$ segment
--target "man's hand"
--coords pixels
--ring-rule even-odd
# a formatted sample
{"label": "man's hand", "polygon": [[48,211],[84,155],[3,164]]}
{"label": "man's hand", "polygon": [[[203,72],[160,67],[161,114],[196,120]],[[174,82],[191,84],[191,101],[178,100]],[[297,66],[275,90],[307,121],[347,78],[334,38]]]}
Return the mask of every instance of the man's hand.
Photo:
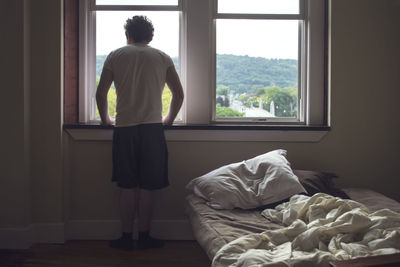
{"label": "man's hand", "polygon": [[171,120],[172,119],[168,116],[165,116],[162,120],[162,124],[165,125],[172,125],[174,120],[173,119]]}
{"label": "man's hand", "polygon": [[101,121],[100,124],[106,126],[111,126],[115,124],[115,120],[110,118],[107,118],[105,122]]}

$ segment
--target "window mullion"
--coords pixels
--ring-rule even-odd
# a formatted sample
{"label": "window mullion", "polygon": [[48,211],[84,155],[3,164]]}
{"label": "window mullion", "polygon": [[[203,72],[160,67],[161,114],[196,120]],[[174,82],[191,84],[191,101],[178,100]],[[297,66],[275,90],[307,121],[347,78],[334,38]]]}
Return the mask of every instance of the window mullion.
{"label": "window mullion", "polygon": [[325,84],[325,61],[325,50],[324,39],[323,39],[325,27],[324,14],[324,8],[325,1],[317,0],[310,0],[307,9],[308,14],[306,23],[307,31],[307,71],[308,75],[307,84],[307,110],[306,119],[307,125],[322,125],[324,122],[325,113],[324,112],[324,104],[325,92],[324,88]]}
{"label": "window mullion", "polygon": [[[179,44],[179,74],[182,86],[183,86],[184,94],[187,95],[187,11],[186,13],[187,6],[187,2],[184,0],[179,0],[179,5],[181,10],[179,18],[180,21],[179,26],[179,39],[180,37]],[[185,111],[186,109],[186,98],[182,104],[180,112],[181,115],[179,123],[187,123],[187,115]],[[174,123],[177,123],[176,119]]]}
{"label": "window mullion", "polygon": [[299,3],[299,13],[301,14],[303,21],[306,18],[307,14],[306,15],[307,5],[307,0],[300,0]]}
{"label": "window mullion", "polygon": [[187,19],[186,24],[187,52],[186,57],[187,67],[186,110],[186,124],[209,124],[211,117],[211,96],[212,98],[211,89],[211,58],[210,51],[212,51],[211,41],[212,37],[211,33],[213,1],[209,0],[200,1],[196,0],[187,0],[187,6],[186,13]]}
{"label": "window mullion", "polygon": [[89,78],[87,83],[89,94],[89,99],[90,111],[89,115],[91,121],[95,120],[96,116],[96,108],[97,108],[95,95],[97,90],[96,77],[96,12],[90,12],[89,26],[92,30],[89,35],[89,39],[88,54],[88,59],[89,63],[88,66]]}
{"label": "window mullion", "polygon": [[299,77],[298,90],[298,117],[299,121],[304,123],[306,115],[307,97],[307,74],[308,76],[307,67],[307,38],[306,39],[307,34],[307,30],[305,21],[299,21],[299,50],[298,73]]}
{"label": "window mullion", "polygon": [[86,123],[93,119],[93,113],[96,109],[92,106],[95,105],[95,100],[93,99],[96,85],[95,74],[95,26],[95,12],[89,10],[94,1],[93,0],[79,1],[79,54],[80,52],[79,61],[79,122]]}

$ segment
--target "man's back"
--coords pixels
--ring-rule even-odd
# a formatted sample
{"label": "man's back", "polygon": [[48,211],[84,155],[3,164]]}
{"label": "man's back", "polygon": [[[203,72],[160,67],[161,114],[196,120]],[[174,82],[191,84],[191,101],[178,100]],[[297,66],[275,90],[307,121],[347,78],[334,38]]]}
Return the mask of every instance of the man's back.
{"label": "man's back", "polygon": [[104,67],[112,72],[117,93],[116,122],[116,126],[130,126],[145,123],[160,123],[162,119],[162,105],[161,96],[166,80],[167,69],[173,65],[171,58],[161,51],[144,44],[132,44],[120,48],[110,53],[105,62]]}

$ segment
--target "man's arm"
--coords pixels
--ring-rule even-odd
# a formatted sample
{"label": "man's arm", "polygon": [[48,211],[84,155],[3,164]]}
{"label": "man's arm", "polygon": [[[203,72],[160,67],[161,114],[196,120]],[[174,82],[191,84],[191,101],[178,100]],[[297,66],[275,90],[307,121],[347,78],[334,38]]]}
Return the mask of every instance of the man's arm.
{"label": "man's arm", "polygon": [[166,78],[166,82],[172,94],[172,99],[170,105],[168,114],[163,118],[163,124],[166,125],[172,125],[182,105],[182,104],[184,97],[183,89],[178,75],[176,71],[174,66],[170,66],[167,70]]}
{"label": "man's arm", "polygon": [[101,75],[99,83],[97,88],[96,95],[96,100],[101,120],[101,124],[104,125],[112,125],[115,121],[110,118],[108,110],[108,103],[107,98],[108,92],[113,81],[113,75],[111,71],[107,69],[103,69]]}

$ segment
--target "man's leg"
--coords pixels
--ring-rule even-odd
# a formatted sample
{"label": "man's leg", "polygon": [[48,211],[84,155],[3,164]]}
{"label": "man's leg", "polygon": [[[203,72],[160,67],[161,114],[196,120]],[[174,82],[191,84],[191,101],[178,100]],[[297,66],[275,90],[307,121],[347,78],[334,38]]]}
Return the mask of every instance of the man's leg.
{"label": "man's leg", "polygon": [[164,246],[164,241],[150,237],[149,232],[152,218],[154,198],[154,191],[142,189],[140,189],[139,194],[140,195],[139,200],[139,210],[138,219],[139,223],[138,228],[139,232],[138,241],[138,249],[143,249],[158,248]]}
{"label": "man's leg", "polygon": [[134,188],[121,188],[120,199],[119,198],[120,215],[122,227],[122,237],[116,240],[113,240],[109,243],[111,247],[126,250],[133,250],[133,241],[132,237],[133,225],[135,214],[137,210],[138,200],[138,189]]}
{"label": "man's leg", "polygon": [[150,190],[140,189],[139,192],[139,207],[138,230],[141,232],[149,231],[151,223],[153,210],[154,198],[154,192]]}
{"label": "man's leg", "polygon": [[121,191],[119,202],[120,209],[120,213],[122,228],[122,232],[127,233],[132,233],[133,227],[134,218],[137,210],[138,202],[138,194],[139,190],[136,188],[130,188],[126,189],[122,188]]}

